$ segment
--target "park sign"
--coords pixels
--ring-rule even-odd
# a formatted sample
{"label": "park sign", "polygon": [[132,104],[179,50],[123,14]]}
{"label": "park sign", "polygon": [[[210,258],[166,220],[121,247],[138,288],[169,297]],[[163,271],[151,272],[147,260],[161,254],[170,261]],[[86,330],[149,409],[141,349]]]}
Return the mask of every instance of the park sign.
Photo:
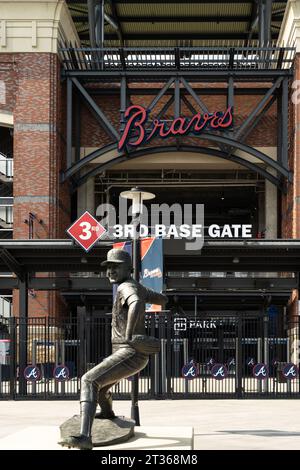
{"label": "park sign", "polygon": [[205,130],[223,130],[229,128],[232,124],[233,119],[232,108],[228,107],[225,112],[217,111],[210,113],[197,113],[190,117],[178,117],[170,121],[163,120],[158,118],[153,119],[149,119],[150,111],[139,105],[132,105],[126,109],[124,114],[125,126],[118,144],[118,149],[121,150],[127,145],[136,147],[149,142],[152,138],[157,137],[165,138],[189,135],[198,135]]}

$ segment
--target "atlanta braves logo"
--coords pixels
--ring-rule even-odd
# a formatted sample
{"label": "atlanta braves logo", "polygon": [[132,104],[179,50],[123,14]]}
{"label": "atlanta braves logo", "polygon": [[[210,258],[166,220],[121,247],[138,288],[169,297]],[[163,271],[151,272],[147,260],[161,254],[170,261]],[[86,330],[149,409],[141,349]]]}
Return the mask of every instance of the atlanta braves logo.
{"label": "atlanta braves logo", "polygon": [[252,367],[254,366],[256,361],[255,360],[253,357],[251,357],[247,359],[247,366]]}
{"label": "atlanta braves logo", "polygon": [[64,381],[69,379],[69,374],[70,376],[69,369],[64,365],[59,365],[57,366],[56,366],[53,373],[53,377],[58,381]]}
{"label": "atlanta braves logo", "polygon": [[226,378],[228,374],[228,371],[225,365],[221,364],[215,364],[211,369],[211,373],[214,379],[215,378],[217,380],[222,380]]}
{"label": "atlanta braves logo", "polygon": [[298,369],[296,365],[292,363],[287,363],[284,367],[282,371],[282,375],[287,379],[293,380],[293,379],[297,378],[299,373]]}
{"label": "atlanta braves logo", "polygon": [[268,369],[265,363],[257,363],[253,368],[253,376],[259,380],[264,380],[268,378]]}
{"label": "atlanta braves logo", "polygon": [[236,358],[232,357],[228,359],[227,362],[227,366],[230,367],[234,367],[235,365],[235,359]]}
{"label": "atlanta braves logo", "polygon": [[191,361],[183,366],[182,371],[182,376],[186,379],[191,380],[195,378],[199,375],[199,372],[197,364],[192,360]]}
{"label": "atlanta braves logo", "polygon": [[40,380],[41,376],[41,373],[38,367],[34,365],[30,365],[26,367],[24,371],[24,376],[27,381],[36,381]]}
{"label": "atlanta braves logo", "polygon": [[211,368],[215,363],[216,362],[214,358],[211,357],[207,359],[206,364],[208,368]]}

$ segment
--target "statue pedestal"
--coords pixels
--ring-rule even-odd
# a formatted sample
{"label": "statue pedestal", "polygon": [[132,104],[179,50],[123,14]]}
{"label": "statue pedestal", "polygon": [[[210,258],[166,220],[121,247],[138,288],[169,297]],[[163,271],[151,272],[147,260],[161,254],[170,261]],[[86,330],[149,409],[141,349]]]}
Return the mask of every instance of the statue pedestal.
{"label": "statue pedestal", "polygon": [[[92,441],[94,447],[107,446],[117,444],[128,441],[134,434],[134,430],[135,422],[129,418],[123,417],[117,417],[112,420],[104,419],[95,419],[93,423],[92,432]],[[71,435],[80,435],[80,416],[75,414],[74,416],[65,421],[60,427],[61,439]]]}

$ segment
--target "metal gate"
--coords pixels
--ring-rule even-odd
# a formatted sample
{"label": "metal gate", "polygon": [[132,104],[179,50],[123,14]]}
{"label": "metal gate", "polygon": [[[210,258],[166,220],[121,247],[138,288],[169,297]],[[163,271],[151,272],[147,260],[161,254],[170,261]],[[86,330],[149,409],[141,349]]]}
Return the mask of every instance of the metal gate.
{"label": "metal gate", "polygon": [[[285,316],[272,317],[264,312],[242,312],[218,315],[207,313],[196,316],[182,316],[167,314],[149,314],[146,318],[146,331],[161,340],[161,353],[150,357],[148,365],[139,375],[139,395],[140,399],[157,398],[250,398],[260,397],[279,398],[299,398],[299,317],[287,320]],[[9,319],[3,323],[0,332],[0,398],[64,399],[79,397],[81,375],[110,354],[111,315],[91,316],[80,314],[76,320],[64,322],[49,318]],[[114,397],[121,399],[130,398],[132,377],[123,380],[113,388]]]}

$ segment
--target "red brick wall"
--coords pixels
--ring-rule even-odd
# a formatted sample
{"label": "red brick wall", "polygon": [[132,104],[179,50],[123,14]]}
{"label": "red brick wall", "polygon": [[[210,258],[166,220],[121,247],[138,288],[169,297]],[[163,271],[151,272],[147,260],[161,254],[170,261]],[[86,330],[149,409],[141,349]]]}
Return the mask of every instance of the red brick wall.
{"label": "red brick wall", "polygon": [[[60,78],[60,66],[56,54],[41,53],[27,54],[0,54],[0,80],[5,80],[6,96],[6,103],[0,104],[0,110],[13,111],[14,123],[14,238],[21,239],[29,239],[29,225],[24,221],[29,220],[29,211],[37,217],[33,224],[33,238],[65,238],[65,230],[70,224],[70,198],[68,184],[61,185],[59,179],[61,170],[65,168],[65,95]],[[29,296],[29,316],[59,315],[61,309],[59,300],[55,292],[36,292],[33,296]],[[18,293],[14,292],[14,314],[18,315]]]}

